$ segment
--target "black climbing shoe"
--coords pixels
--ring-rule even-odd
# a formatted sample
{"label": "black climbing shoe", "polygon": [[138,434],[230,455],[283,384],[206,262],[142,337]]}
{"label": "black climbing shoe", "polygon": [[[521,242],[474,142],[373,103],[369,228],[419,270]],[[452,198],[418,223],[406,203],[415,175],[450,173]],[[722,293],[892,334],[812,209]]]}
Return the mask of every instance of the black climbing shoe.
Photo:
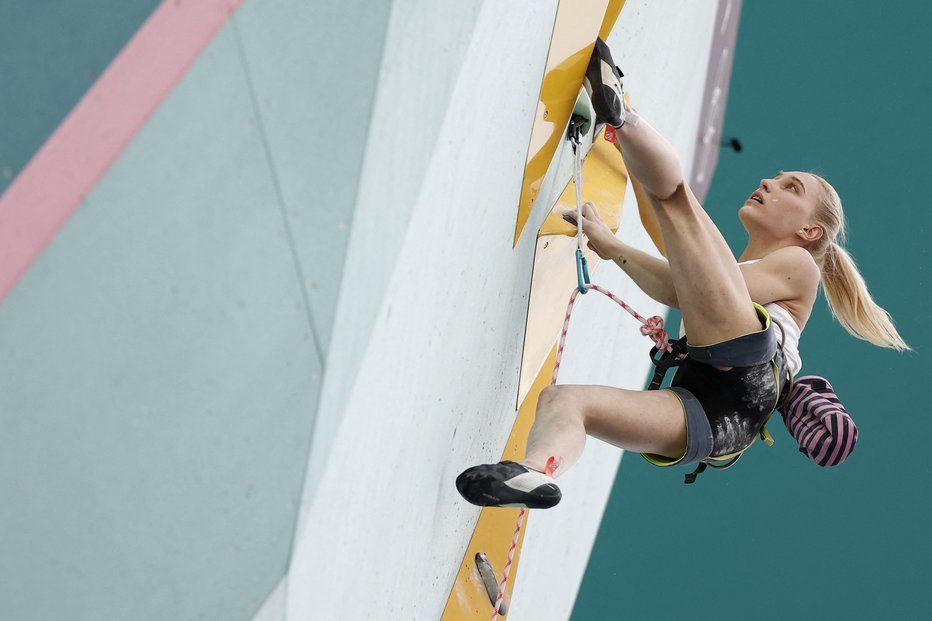
{"label": "black climbing shoe", "polygon": [[584,80],[584,86],[594,107],[598,121],[606,123],[617,129],[625,123],[625,110],[622,85],[623,74],[613,62],[609,48],[601,38],[597,38]]}
{"label": "black climbing shoe", "polygon": [[459,492],[466,500],[475,505],[482,506],[541,508],[549,508],[558,504],[562,496],[561,491],[550,476],[510,461],[504,461],[499,463],[475,466],[466,470],[457,477],[456,486]]}

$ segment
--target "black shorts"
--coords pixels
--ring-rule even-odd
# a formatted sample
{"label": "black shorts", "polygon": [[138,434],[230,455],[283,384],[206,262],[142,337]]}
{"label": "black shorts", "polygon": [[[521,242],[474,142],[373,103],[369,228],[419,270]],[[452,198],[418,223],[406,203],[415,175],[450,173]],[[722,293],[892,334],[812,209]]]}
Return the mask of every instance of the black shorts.
{"label": "black shorts", "polygon": [[[700,348],[689,346],[689,354],[681,363],[668,390],[676,394],[682,403],[687,425],[687,450],[677,459],[645,453],[645,458],[657,465],[694,464],[707,458],[729,455],[747,448],[756,437],[786,391],[789,380],[784,355],[776,340],[769,316],[762,307],[756,305],[763,330],[727,342]],[[727,371],[718,370],[712,364],[734,367]]]}

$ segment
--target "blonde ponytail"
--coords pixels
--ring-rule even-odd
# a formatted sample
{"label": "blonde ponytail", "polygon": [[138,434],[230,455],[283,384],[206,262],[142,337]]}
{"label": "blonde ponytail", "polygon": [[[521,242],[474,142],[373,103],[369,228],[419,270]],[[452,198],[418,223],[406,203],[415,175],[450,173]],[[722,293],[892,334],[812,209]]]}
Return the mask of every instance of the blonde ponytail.
{"label": "blonde ponytail", "polygon": [[820,176],[813,175],[820,181],[823,191],[819,204],[813,216],[814,222],[823,228],[823,237],[811,244],[809,249],[820,268],[825,295],[832,313],[847,332],[872,344],[901,351],[910,349],[897,331],[890,315],[874,301],[852,257],[836,240],[843,242],[845,238],[844,218],[840,198],[832,186]]}

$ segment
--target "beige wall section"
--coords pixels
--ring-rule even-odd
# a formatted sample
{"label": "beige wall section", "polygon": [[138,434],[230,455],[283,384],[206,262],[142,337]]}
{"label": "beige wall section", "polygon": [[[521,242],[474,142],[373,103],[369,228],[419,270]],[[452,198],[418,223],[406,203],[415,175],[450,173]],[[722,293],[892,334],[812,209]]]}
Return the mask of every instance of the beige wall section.
{"label": "beige wall section", "polygon": [[[513,423],[535,236],[526,234],[512,248],[515,211],[556,2],[491,2],[437,6],[422,0],[397,0],[393,5],[339,301],[327,373],[292,562],[284,593],[271,597],[260,619],[438,619],[480,511],[460,499],[452,482],[462,468],[500,456]],[[637,107],[669,137],[685,157],[692,151],[715,3],[653,2],[629,0],[609,41],[628,77]],[[528,528],[509,619],[566,619],[572,606],[620,458],[620,451],[593,440],[578,467],[561,478],[566,501],[553,511],[536,511]],[[561,374],[561,381],[642,387],[647,373],[649,342],[637,332],[636,322],[600,296],[587,296],[578,304]],[[602,264],[592,277],[646,314],[662,312],[611,265]],[[571,175],[571,153],[561,146],[540,188],[551,207]],[[637,219],[629,190],[618,235],[646,250],[654,248]],[[548,209],[534,209],[526,226],[536,232]],[[418,110],[426,111],[428,123],[417,124]],[[385,244],[398,248],[397,255],[380,251]],[[456,27],[467,17],[474,20],[468,29]],[[284,597],[284,617],[275,610]],[[451,55],[460,60],[452,66],[444,59]]]}
{"label": "beige wall section", "polygon": [[[523,350],[517,404],[522,404],[543,362],[562,330],[569,293],[579,284],[575,256],[578,226],[568,224],[561,216],[564,211],[577,209],[575,184],[571,182],[559,197],[538,233]],[[588,152],[582,170],[581,201],[592,201],[601,217],[614,233],[618,230],[628,177],[621,155],[615,146],[598,135]],[[583,246],[589,272],[593,273],[601,260],[597,254]]]}

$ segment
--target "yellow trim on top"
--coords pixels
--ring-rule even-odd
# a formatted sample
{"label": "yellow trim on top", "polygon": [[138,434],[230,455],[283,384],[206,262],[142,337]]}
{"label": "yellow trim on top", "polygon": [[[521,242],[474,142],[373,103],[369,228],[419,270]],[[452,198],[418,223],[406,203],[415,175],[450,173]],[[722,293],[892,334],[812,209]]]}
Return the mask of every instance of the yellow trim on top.
{"label": "yellow trim on top", "polygon": [[608,37],[624,4],[624,0],[562,0],[558,7],[544,74],[527,156],[513,243],[517,244],[532,210],[543,180],[561,141],[574,107],[597,36]]}
{"label": "yellow trim on top", "polygon": [[769,312],[760,304],[752,302],[759,319],[762,325],[761,329],[750,332],[740,336],[727,339],[724,341],[708,344],[697,344],[690,342],[688,342],[689,347],[697,347],[706,348],[711,347],[740,338],[754,334],[758,334],[765,331],[771,327],[771,318]]}
{"label": "yellow trim on top", "polygon": [[688,422],[688,418],[686,410],[686,406],[679,394],[666,388],[661,389],[674,395],[680,403],[683,413],[684,419],[686,419],[686,447],[682,455],[678,458],[673,458],[657,454],[647,453],[641,453],[642,457],[649,462],[657,466],[663,467],[667,467],[675,465],[681,462],[685,457],[688,450],[689,441]]}

